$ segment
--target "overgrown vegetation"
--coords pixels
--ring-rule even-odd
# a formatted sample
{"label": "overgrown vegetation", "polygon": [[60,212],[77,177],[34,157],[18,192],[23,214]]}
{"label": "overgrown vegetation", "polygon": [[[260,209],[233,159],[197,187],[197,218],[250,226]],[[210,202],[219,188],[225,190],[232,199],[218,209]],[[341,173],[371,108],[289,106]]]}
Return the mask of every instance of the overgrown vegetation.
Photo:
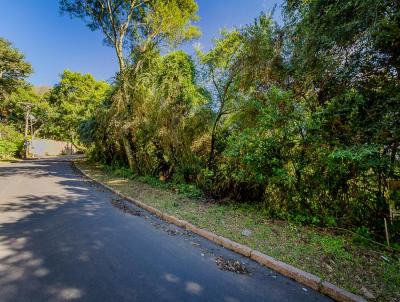
{"label": "overgrown vegetation", "polygon": [[[389,241],[393,249],[399,248],[400,224],[398,217],[400,202],[400,3],[396,0],[374,1],[286,0],[282,6],[283,24],[277,24],[272,15],[263,13],[250,24],[221,33],[209,50],[198,49],[193,57],[178,49],[181,43],[199,37],[200,29],[196,26],[198,6],[194,0],[118,0],[106,1],[60,0],[61,11],[82,19],[93,30],[101,30],[106,44],[114,48],[119,64],[119,70],[112,85],[94,80],[91,76],[65,71],[59,83],[50,91],[38,96],[24,81],[32,68],[8,41],[0,40],[0,113],[3,132],[11,126],[21,133],[26,129],[26,117],[30,119],[30,135],[69,140],[83,149],[95,160],[126,176],[133,177],[160,187],[182,191],[191,196],[204,196],[209,200],[217,201],[221,207],[236,207],[260,213],[253,222],[260,223],[266,219],[279,219],[317,227],[342,228],[382,243]],[[19,148],[6,146],[2,154],[15,154]],[[342,244],[328,240],[324,248],[335,249]],[[262,233],[268,241],[272,233]],[[389,228],[385,232],[385,219]]]}
{"label": "overgrown vegetation", "polygon": [[23,146],[23,139],[22,135],[18,132],[11,126],[0,124],[0,159],[11,159],[19,156],[22,150]]}
{"label": "overgrown vegetation", "polygon": [[[399,224],[392,215],[399,205],[399,104],[400,94],[399,71],[399,9],[397,1],[305,1],[287,0],[283,6],[284,24],[279,26],[269,14],[261,14],[252,24],[221,33],[210,50],[204,52],[199,49],[195,59],[173,48],[182,41],[195,37],[199,31],[192,25],[197,7],[193,0],[164,1],[93,1],[84,6],[81,1],[60,1],[63,11],[84,19],[91,29],[102,29],[108,43],[115,48],[120,64],[120,71],[110,98],[80,128],[94,159],[109,165],[126,165],[136,176],[155,177],[168,183],[184,183],[194,185],[213,198],[261,205],[267,216],[321,226],[338,226],[362,232],[379,240],[384,241],[384,219],[388,220],[390,241],[394,244],[399,241]],[[166,18],[166,11],[174,17]]]}
{"label": "overgrown vegetation", "polygon": [[158,181],[134,177],[131,172],[121,168],[112,169],[108,166],[85,162],[77,162],[78,166],[95,179],[104,183],[134,198],[159,209],[169,214],[191,222],[196,225],[246,245],[319,276],[323,279],[363,296],[372,295],[376,301],[397,301],[400,297],[400,265],[399,254],[389,252],[381,249],[380,246],[356,234],[347,232],[338,228],[321,228],[313,226],[305,226],[299,223],[271,219],[262,204],[228,202],[210,202],[203,197],[199,198],[188,198],[185,191],[180,191],[173,188],[166,188],[165,184]]}
{"label": "overgrown vegetation", "polygon": [[78,129],[82,122],[91,118],[95,111],[105,100],[110,90],[110,85],[103,81],[97,81],[89,74],[84,75],[66,70],[61,76],[60,82],[53,87],[37,89],[25,81],[32,71],[31,65],[25,61],[24,56],[7,41],[0,38],[0,154],[0,158],[23,156],[24,140],[42,137],[52,139],[69,141],[78,147],[83,147],[77,133]]}

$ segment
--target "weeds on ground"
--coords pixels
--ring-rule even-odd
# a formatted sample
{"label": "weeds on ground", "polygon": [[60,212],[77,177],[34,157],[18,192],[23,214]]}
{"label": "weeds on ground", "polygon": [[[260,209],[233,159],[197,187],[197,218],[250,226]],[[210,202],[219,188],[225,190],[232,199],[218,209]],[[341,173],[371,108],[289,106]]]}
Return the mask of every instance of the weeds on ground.
{"label": "weeds on ground", "polygon": [[[356,233],[346,233],[334,228],[323,229],[311,226],[304,226],[297,222],[291,222],[270,219],[269,215],[260,205],[252,204],[206,202],[197,189],[187,185],[169,184],[150,177],[137,177],[123,169],[111,169],[107,167],[82,162],[78,165],[94,178],[111,186],[132,197],[201,227],[265,253],[280,260],[317,275],[323,279],[360,295],[372,295],[376,301],[400,301],[400,258],[398,254],[389,252],[364,239],[366,234],[361,237]],[[242,235],[245,229],[250,235]]]}

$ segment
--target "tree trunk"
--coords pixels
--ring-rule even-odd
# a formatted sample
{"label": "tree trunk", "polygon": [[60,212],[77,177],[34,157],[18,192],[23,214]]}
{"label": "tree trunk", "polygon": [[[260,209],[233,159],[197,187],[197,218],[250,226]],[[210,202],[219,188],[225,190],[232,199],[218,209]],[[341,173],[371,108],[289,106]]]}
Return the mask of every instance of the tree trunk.
{"label": "tree trunk", "polygon": [[[115,44],[115,49],[118,59],[120,70],[120,75],[122,94],[123,104],[126,110],[128,110],[128,115],[130,114],[130,110],[128,102],[127,94],[125,68],[126,70],[125,62],[123,57],[122,46],[122,42]],[[134,155],[128,135],[129,129],[128,129],[122,133],[121,138],[124,148],[126,158],[127,158],[130,170],[133,172],[135,168],[135,160]]]}
{"label": "tree trunk", "polygon": [[25,154],[24,155],[24,156],[26,160],[29,156],[29,147],[28,140],[29,128],[29,124],[30,106],[28,105],[26,106],[25,119],[25,125],[24,142],[25,142],[24,147]]}
{"label": "tree trunk", "polygon": [[215,156],[215,150],[216,136],[217,126],[222,116],[221,109],[218,114],[214,123],[211,135],[211,142],[209,159],[208,163],[208,167],[211,169],[213,168]]}
{"label": "tree trunk", "polygon": [[214,126],[211,137],[211,142],[210,151],[209,160],[208,164],[209,168],[212,168],[214,162],[215,152],[215,128]]}
{"label": "tree trunk", "polygon": [[127,158],[130,170],[133,171],[134,171],[135,167],[135,161],[134,156],[128,136],[125,132],[122,136],[122,141],[124,146],[125,152],[125,154]]}

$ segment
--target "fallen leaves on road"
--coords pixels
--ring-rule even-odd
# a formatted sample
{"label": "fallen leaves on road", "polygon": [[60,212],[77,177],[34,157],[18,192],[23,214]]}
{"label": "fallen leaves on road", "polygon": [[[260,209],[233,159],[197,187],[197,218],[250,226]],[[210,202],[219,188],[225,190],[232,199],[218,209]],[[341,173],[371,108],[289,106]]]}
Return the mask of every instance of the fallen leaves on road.
{"label": "fallen leaves on road", "polygon": [[230,259],[226,259],[221,256],[218,256],[215,261],[218,267],[222,270],[230,271],[233,272],[241,274],[248,274],[249,272],[244,264],[240,262],[237,260]]}
{"label": "fallen leaves on road", "polygon": [[112,205],[117,208],[121,210],[125,213],[135,216],[143,216],[143,213],[139,211],[135,210],[131,208],[126,205],[123,199],[113,199],[111,202]]}

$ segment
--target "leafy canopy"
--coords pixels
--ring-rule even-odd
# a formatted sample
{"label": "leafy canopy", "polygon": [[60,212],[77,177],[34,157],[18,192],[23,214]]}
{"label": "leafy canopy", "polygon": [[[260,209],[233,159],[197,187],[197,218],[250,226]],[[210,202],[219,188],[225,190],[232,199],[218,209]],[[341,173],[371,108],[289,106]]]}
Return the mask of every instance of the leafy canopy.
{"label": "leafy canopy", "polygon": [[110,85],[103,81],[96,81],[92,75],[73,72],[65,70],[61,76],[60,82],[54,87],[48,97],[48,100],[54,111],[52,119],[50,132],[62,139],[69,139],[78,144],[77,137],[77,131],[79,126],[84,120],[89,118],[94,112],[104,101],[108,94],[110,89]]}
{"label": "leafy canopy", "polygon": [[196,15],[198,7],[194,0],[88,0],[60,0],[61,10],[73,16],[84,20],[90,29],[95,30],[101,29],[105,36],[105,43],[114,47],[116,51],[120,64],[121,70],[125,68],[130,58],[132,59],[131,52],[136,51],[140,53],[145,51],[151,46],[158,45],[164,41],[174,45],[183,41],[190,39],[199,35],[199,29],[191,23],[199,18]]}
{"label": "leafy canopy", "polygon": [[0,100],[3,100],[10,94],[19,86],[23,84],[25,79],[32,73],[32,68],[30,64],[26,62],[23,54],[13,47],[10,42],[0,37]]}

